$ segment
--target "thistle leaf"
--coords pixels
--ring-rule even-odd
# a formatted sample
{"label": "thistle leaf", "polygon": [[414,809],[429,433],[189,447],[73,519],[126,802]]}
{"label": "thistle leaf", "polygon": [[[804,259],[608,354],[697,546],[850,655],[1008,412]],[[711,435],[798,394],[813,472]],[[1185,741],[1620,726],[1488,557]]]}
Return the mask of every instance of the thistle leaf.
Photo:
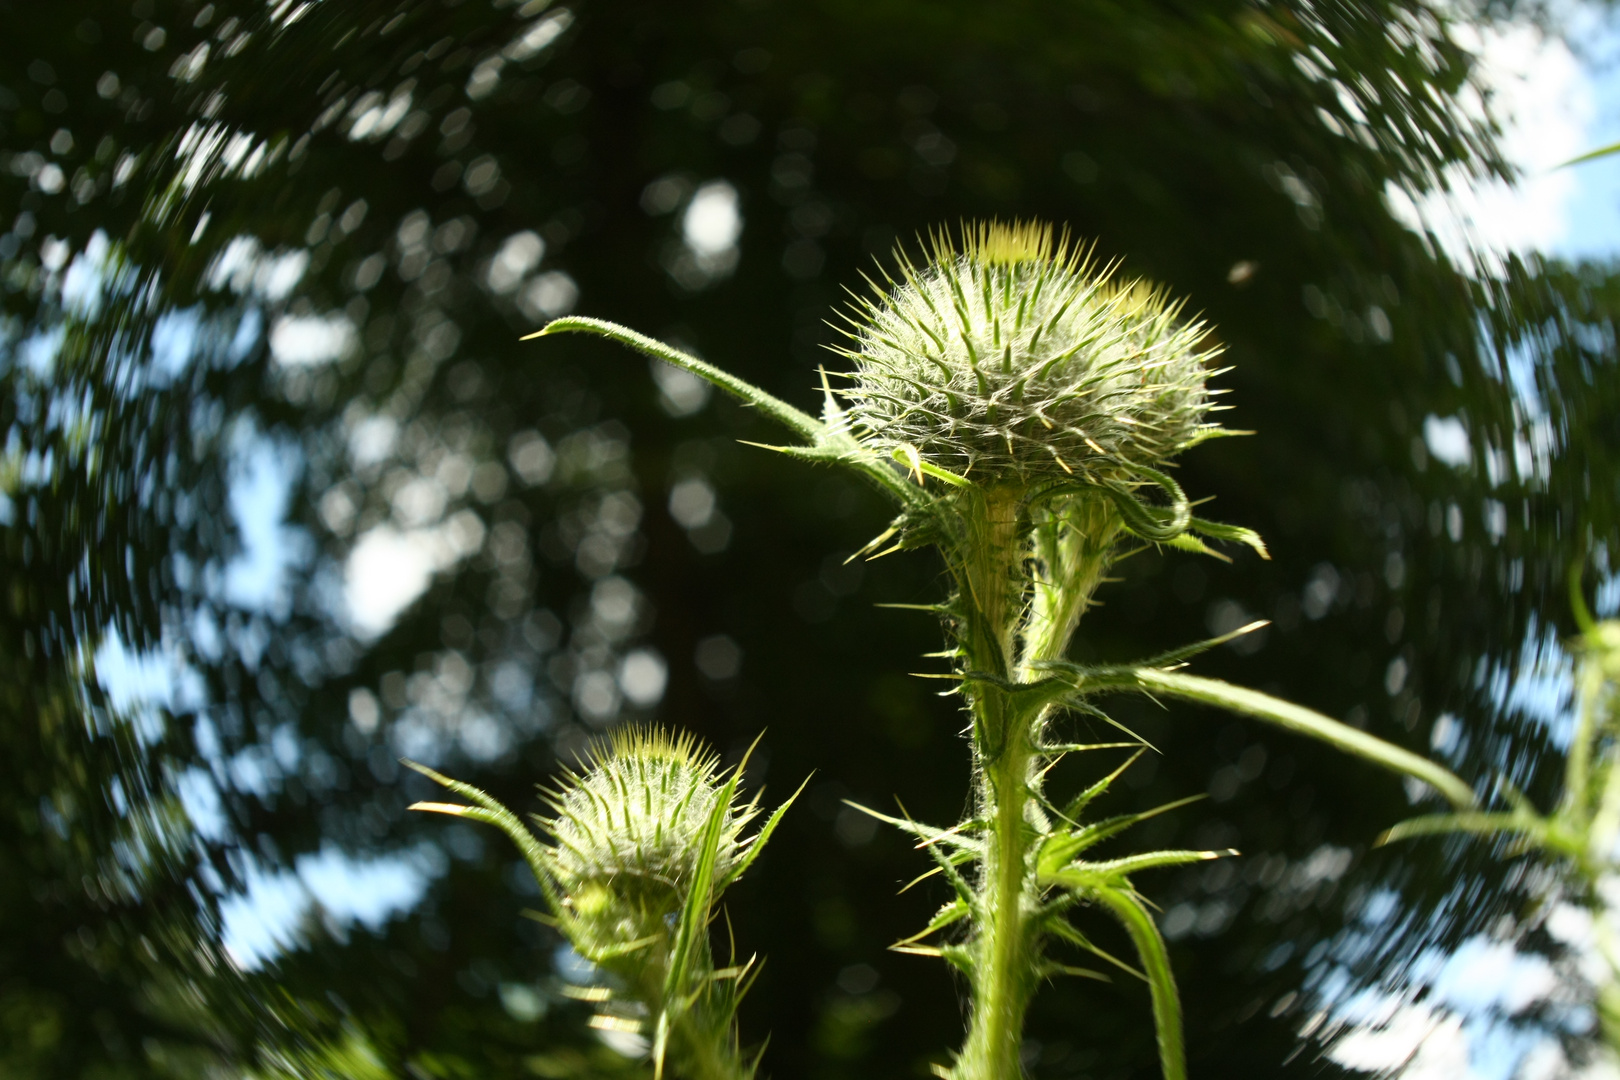
{"label": "thistle leaf", "polygon": [[1230,557],[1210,547],[1190,532],[1184,532],[1164,542],[1169,546],[1196,554],[1205,555],[1227,563],[1232,561]]}
{"label": "thistle leaf", "polygon": [[1142,870],[1184,865],[1238,855],[1237,850],[1228,849],[1221,851],[1171,850],[1147,853],[1101,862],[1076,862],[1049,877],[1050,883],[1068,887],[1086,889],[1108,885],[1127,887],[1127,876]]}
{"label": "thistle leaf", "polygon": [[779,421],[812,443],[819,442],[827,430],[827,425],[757,387],[711,364],[623,326],[604,320],[579,316],[569,316],[554,320],[539,331],[519,339],[525,341],[558,333],[583,332],[614,340],[644,354],[695,374]]}
{"label": "thistle leaf", "polygon": [[1139,749],[1122,764],[1073,798],[1060,812],[1060,816],[1075,826],[1080,826],[1079,817],[1093,800],[1106,792],[1112,783],[1140,758],[1145,751]]}
{"label": "thistle leaf", "polygon": [[[908,882],[897,891],[897,895],[902,894],[919,884],[942,872],[943,867],[937,865],[932,869],[927,871]],[[962,851],[948,856],[945,861],[953,868],[962,866],[974,862],[978,856],[973,853]]]}
{"label": "thistle leaf", "polygon": [[773,811],[759,831],[749,842],[745,852],[736,865],[724,878],[717,887],[717,891],[722,891],[741,876],[755,861],[782,818],[807,785],[810,778],[807,776],[798,789]]}
{"label": "thistle leaf", "polygon": [[745,440],[737,440],[743,445],[775,452],[794,459],[814,463],[844,463],[847,457],[845,453],[837,448],[828,446],[788,446],[756,442]]}
{"label": "thistle leaf", "polygon": [[1043,744],[1038,747],[1039,752],[1044,755],[1056,755],[1109,749],[1134,748],[1149,748],[1146,743],[1139,741],[1132,742]]}
{"label": "thistle leaf", "polygon": [[891,950],[897,951],[903,947],[911,947],[921,940],[968,916],[971,912],[969,906],[961,900],[957,899],[943,906],[924,929],[911,936],[901,940],[890,946]]}
{"label": "thistle leaf", "polygon": [[889,950],[900,954],[920,956],[934,958],[943,958],[945,954],[944,949],[939,947],[919,945],[903,945],[898,943],[890,946]]}
{"label": "thistle leaf", "polygon": [[1401,822],[1385,831],[1375,842],[1376,846],[1424,836],[1460,833],[1489,836],[1518,833],[1543,846],[1557,846],[1549,844],[1547,823],[1540,818],[1515,811],[1503,813],[1469,813],[1426,815]]}
{"label": "thistle leaf", "polygon": [[1042,844],[1037,859],[1037,872],[1044,878],[1054,875],[1080,853],[1127,830],[1140,822],[1200,800],[1207,796],[1200,794],[1176,800],[1147,811],[1118,815],[1092,823],[1066,833],[1049,834]]}
{"label": "thistle leaf", "polygon": [[655,1080],[662,1080],[669,1040],[670,1026],[669,1011],[665,1009],[660,1011],[656,1022],[651,1055],[655,1070]]}
{"label": "thistle leaf", "polygon": [[970,978],[973,976],[976,965],[972,951],[964,946],[954,945],[943,947],[939,951],[940,957]]}
{"label": "thistle leaf", "polygon": [[1269,620],[1256,620],[1229,632],[1168,651],[1129,665],[1082,666],[1065,661],[1048,661],[1039,665],[1041,669],[1066,673],[1074,680],[1071,685],[1083,689],[1086,683],[1102,678],[1116,679],[1116,685],[1134,678],[1135,672],[1143,668],[1168,668],[1207,651],[1270,625]]}
{"label": "thistle leaf", "polygon": [[725,831],[741,769],[740,765],[731,774],[712,807],[702,833],[701,846],[692,881],[679,914],[670,960],[665,979],[664,1000],[672,1003],[687,996],[692,977],[701,970],[700,957],[707,945],[706,934],[714,894],[715,874],[722,835]]}
{"label": "thistle leaf", "polygon": [[982,827],[982,823],[973,821],[963,823],[948,830],[922,824],[908,818],[899,818],[887,815],[847,799],[843,803],[850,807],[920,838],[919,848],[939,843],[948,844],[975,854],[983,853],[982,841],[963,835],[962,830],[974,827]]}
{"label": "thistle leaf", "polygon": [[1410,776],[1431,785],[1458,808],[1471,808],[1477,804],[1473,790],[1455,774],[1427,759],[1309,709],[1263,693],[1211,679],[1146,667],[1133,669],[1138,689],[1216,706],[1312,737],[1391,771]]}
{"label": "thistle leaf", "polygon": [[1060,918],[1053,921],[1048,930],[1052,935],[1087,952],[1111,964],[1135,978],[1146,982],[1148,977],[1144,972],[1097,946],[1087,937],[1065,919]]}
{"label": "thistle leaf", "polygon": [[1139,896],[1132,891],[1112,888],[1099,888],[1092,892],[1092,897],[1116,916],[1132,939],[1142,963],[1151,994],[1162,1069],[1164,1080],[1186,1080],[1186,1071],[1180,1002],[1163,939],[1156,925]]}
{"label": "thistle leaf", "polygon": [[474,786],[452,779],[416,762],[402,759],[403,764],[477,804],[479,808],[456,808],[451,804],[417,802],[410,808],[431,812],[448,813],[493,825],[507,834],[519,849],[554,913],[560,917],[566,915],[561,900],[557,894],[548,850],[519,819],[497,800]]}
{"label": "thistle leaf", "polygon": [[1045,979],[1055,975],[1061,975],[1085,978],[1103,982],[1112,982],[1112,978],[1105,973],[1096,970],[1076,967],[1049,960],[1043,960],[1037,966],[1037,974]]}
{"label": "thistle leaf", "polygon": [[1169,507],[1158,507],[1140,500],[1128,485],[1117,482],[1109,483],[1106,487],[1128,530],[1146,541],[1169,542],[1186,531],[1191,521],[1190,505],[1186,495],[1178,483],[1168,475],[1138,464],[1133,471],[1163,490],[1171,499]]}
{"label": "thistle leaf", "polygon": [[1216,539],[1242,543],[1254,550],[1262,559],[1270,560],[1269,552],[1263,540],[1258,533],[1253,530],[1236,526],[1213,522],[1193,516],[1189,522],[1189,530]]}

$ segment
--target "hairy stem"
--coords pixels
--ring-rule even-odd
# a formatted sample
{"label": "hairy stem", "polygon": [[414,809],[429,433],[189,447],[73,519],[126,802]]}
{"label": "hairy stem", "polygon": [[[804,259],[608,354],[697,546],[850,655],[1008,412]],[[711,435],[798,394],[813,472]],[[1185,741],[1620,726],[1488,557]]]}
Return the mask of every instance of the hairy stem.
{"label": "hairy stem", "polygon": [[[1025,1014],[1038,982],[1040,944],[1030,925],[1042,895],[1033,873],[1033,848],[1048,823],[1038,801],[1041,766],[1040,735],[1045,709],[1022,706],[1000,686],[984,684],[972,703],[975,722],[975,784],[978,815],[986,824],[985,847],[978,886],[978,919],[973,946],[973,1000],[968,1036],[955,1071],[960,1080],[1014,1080],[1022,1074],[1020,1060]],[[962,643],[970,669],[1003,672],[1013,681],[1026,682],[1036,678],[1032,662],[1061,656],[1101,577],[1117,528],[1111,515],[1100,523],[1089,520],[1034,523],[1026,541],[1021,505],[1007,493],[991,490],[970,523],[972,541],[963,586],[978,632],[970,632]]]}
{"label": "hairy stem", "polygon": [[730,1023],[700,1004],[682,1014],[673,1026],[675,1056],[685,1080],[750,1080],[753,1072],[742,1059]]}
{"label": "hairy stem", "polygon": [[[1019,1059],[1025,1013],[1034,985],[1031,973],[1036,964],[1026,923],[1030,910],[1029,848],[1034,835],[1026,820],[1032,748],[1026,730],[1009,733],[997,758],[980,761],[978,802],[988,827],[979,900],[981,920],[975,941],[974,989],[969,1033],[956,1073],[963,1080],[1011,1080],[1021,1074]],[[979,722],[987,731],[994,725],[1016,727],[1005,693],[990,689],[976,705],[976,710],[987,714]]]}
{"label": "hairy stem", "polygon": [[[665,994],[666,963],[657,962],[616,969],[635,989],[635,996],[655,1019],[669,1010],[669,1071],[682,1080],[752,1080],[753,1070],[742,1057],[734,1028],[734,1010],[715,998],[720,989],[711,982],[712,963],[703,963],[700,971],[694,973],[693,984],[702,988],[694,994],[684,991],[676,997],[691,995],[689,1002],[671,1002]],[[649,953],[664,958],[671,951],[666,929]]]}
{"label": "hairy stem", "polygon": [[[988,825],[977,890],[978,922],[971,947],[974,954],[972,1008],[968,1036],[956,1070],[961,1080],[1003,1080],[1019,1076],[1018,1057],[1024,1015],[1030,992],[1024,911],[1031,835],[1024,818],[1032,748],[1025,719],[1009,694],[993,683],[983,683],[972,698],[974,780],[977,814]],[[1012,678],[1023,606],[1025,555],[1020,535],[1021,491],[995,488],[973,495],[963,507],[967,535],[956,571],[966,620],[959,630],[966,668]]]}

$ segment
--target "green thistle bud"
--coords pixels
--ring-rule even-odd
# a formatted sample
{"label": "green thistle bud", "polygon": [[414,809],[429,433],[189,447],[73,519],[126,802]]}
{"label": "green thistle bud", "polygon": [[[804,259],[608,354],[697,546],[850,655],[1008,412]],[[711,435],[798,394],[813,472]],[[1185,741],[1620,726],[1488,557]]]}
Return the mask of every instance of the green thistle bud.
{"label": "green thistle bud", "polygon": [[933,236],[931,259],[921,268],[901,254],[898,283],[848,316],[853,347],[840,351],[854,361],[851,419],[878,448],[918,454],[935,465],[988,481],[1076,476],[1096,482],[1129,480],[1217,430],[1204,419],[1212,404],[1205,383],[1216,348],[1199,348],[1208,331],[1202,323],[1181,320],[1181,305],[1141,282],[1118,283],[1064,236],[1055,240],[1050,224],[965,224],[959,249],[944,233]]}
{"label": "green thistle bud", "polygon": [[[700,751],[690,735],[673,735],[657,729],[626,729],[611,736],[594,754],[584,771],[566,774],[560,787],[549,795],[554,816],[540,821],[557,843],[549,862],[558,887],[577,908],[584,898],[610,893],[660,917],[680,907],[701,864],[705,827],[727,789],[718,772],[718,756]],[[726,808],[713,870],[713,880],[724,881],[747,853],[740,832],[757,812],[751,804]]]}
{"label": "green thistle bud", "polygon": [[551,920],[583,957],[611,976],[585,995],[603,1006],[592,1025],[612,1030],[637,1031],[650,1036],[655,1077],[662,1077],[667,1054],[683,1075],[718,1080],[751,1080],[755,1066],[741,1054],[736,1033],[735,1008],[747,987],[751,961],[716,972],[707,936],[716,899],[756,858],[798,793],[771,812],[761,828],[745,839],[740,833],[759,813],[757,800],[739,805],[735,794],[745,762],[721,774],[717,755],[699,750],[692,736],[635,728],[618,731],[596,748],[580,772],[567,772],[548,798],[555,816],[535,819],[552,835],[556,845],[545,845],[512,813],[486,793],[411,762],[409,766],[471,801],[473,806],[419,801],[411,809],[452,815],[494,825],[508,834],[523,854],[548,902]]}

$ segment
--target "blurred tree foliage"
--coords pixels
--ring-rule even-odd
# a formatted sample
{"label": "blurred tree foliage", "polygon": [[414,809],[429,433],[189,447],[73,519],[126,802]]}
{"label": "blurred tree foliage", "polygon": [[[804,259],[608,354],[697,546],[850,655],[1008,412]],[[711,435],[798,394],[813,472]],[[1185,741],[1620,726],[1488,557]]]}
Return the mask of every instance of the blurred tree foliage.
{"label": "blurred tree foliage", "polygon": [[[930,964],[884,952],[938,903],[925,889],[894,896],[923,860],[840,807],[845,795],[943,820],[966,798],[954,707],[904,675],[937,636],[924,619],[871,606],[938,596],[937,568],[917,557],[842,565],[884,522],[868,492],[736,444],[769,432],[746,412],[589,340],[517,347],[515,337],[570,307],[665,335],[804,405],[842,292],[897,242],[965,216],[1049,217],[1202,307],[1229,350],[1232,424],[1259,434],[1202,449],[1185,464],[1187,490],[1220,493],[1218,517],[1260,529],[1277,558],[1222,567],[1157,552],[1132,558],[1078,647],[1090,656],[1136,657],[1263,614],[1274,628],[1202,669],[1283,694],[1421,749],[1443,712],[1462,717],[1463,739],[1436,744],[1470,777],[1504,768],[1539,797],[1557,776],[1546,735],[1499,706],[1522,649],[1562,625],[1562,569],[1585,545],[1615,540],[1617,422],[1612,271],[1515,259],[1463,267],[1392,213],[1392,196],[1505,173],[1489,130],[1460,110],[1472,62],[1426,3],[813,2],[435,2],[31,4],[5,0],[0,88],[0,419],[5,775],[0,794],[0,1043],[7,1076],[146,1076],[248,1068],[265,1075],[549,1077],[626,1067],[557,991],[555,938],[522,916],[521,871],[504,848],[402,813],[423,790],[394,763],[409,753],[530,809],[533,785],[607,723],[655,713],[733,753],[766,728],[754,783],[818,778],[730,909],[739,949],[770,958],[742,1018],[778,1078],[919,1074],[961,1024],[953,989]],[[1474,847],[1411,863],[1365,845],[1409,808],[1399,785],[1319,751],[1193,709],[1120,711],[1165,752],[1129,795],[1143,805],[1206,789],[1212,802],[1161,820],[1144,845],[1242,848],[1244,860],[1166,875],[1156,883],[1187,1005],[1191,1067],[1206,1077],[1329,1069],[1297,1036],[1308,1010],[1517,909],[1526,887]],[[427,884],[421,902],[375,931],[317,906],[269,964],[243,969],[221,951],[222,901],[320,852],[403,859]],[[1038,1001],[1027,1064],[1036,1077],[1151,1075],[1154,1058],[1142,987],[1059,986]],[[181,671],[157,702],[113,707],[93,673],[112,643]],[[1374,888],[1399,889],[1408,914],[1358,954],[1328,947]],[[352,618],[344,600],[367,582],[415,600]]]}

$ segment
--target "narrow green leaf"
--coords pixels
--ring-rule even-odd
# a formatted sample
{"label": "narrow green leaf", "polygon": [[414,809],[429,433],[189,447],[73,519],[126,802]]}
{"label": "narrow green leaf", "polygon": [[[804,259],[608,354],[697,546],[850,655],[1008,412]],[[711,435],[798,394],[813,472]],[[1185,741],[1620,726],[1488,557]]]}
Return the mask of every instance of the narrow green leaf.
{"label": "narrow green leaf", "polygon": [[1203,540],[1189,532],[1185,532],[1163,542],[1169,546],[1196,554],[1205,555],[1227,563],[1232,561],[1230,557],[1219,551],[1208,546]]}
{"label": "narrow green leaf", "polygon": [[917,448],[908,444],[894,448],[893,457],[908,467],[920,484],[924,476],[933,477],[955,488],[968,489],[975,487],[972,482],[927,461],[923,458]]}
{"label": "narrow green leaf", "polygon": [[1135,669],[1140,688],[1161,694],[1218,706],[1322,741],[1386,769],[1413,777],[1433,787],[1457,807],[1468,808],[1477,804],[1472,789],[1456,775],[1434,762],[1314,711],[1270,695],[1207,678],[1145,667]]}
{"label": "narrow green leaf", "polygon": [[1111,964],[1133,977],[1146,982],[1148,977],[1145,973],[1099,947],[1065,919],[1060,918],[1053,921],[1047,929],[1052,935],[1077,947]]}
{"label": "narrow green leaf", "polygon": [[1078,878],[1083,877],[1094,885],[1121,884],[1124,878],[1138,871],[1163,867],[1184,865],[1237,855],[1235,850],[1228,849],[1221,851],[1170,850],[1146,853],[1113,860],[1072,864],[1051,878],[1054,884],[1078,884]]}
{"label": "narrow green leaf", "polygon": [[1171,501],[1169,507],[1157,507],[1140,500],[1131,488],[1121,483],[1109,483],[1106,489],[1129,531],[1145,540],[1156,542],[1168,542],[1187,530],[1191,520],[1190,505],[1185,493],[1174,479],[1165,474],[1144,466],[1137,466],[1135,471],[1144,479],[1161,488]]}
{"label": "narrow green leaf", "polygon": [[806,787],[810,778],[807,776],[798,789],[773,811],[760,830],[749,843],[746,852],[733,869],[717,887],[717,891],[722,891],[741,876],[752,864],[758,856],[786,812]]}
{"label": "narrow green leaf", "polygon": [[597,965],[605,964],[613,960],[639,952],[658,940],[658,936],[653,935],[580,953],[590,962]]}
{"label": "narrow green leaf", "polygon": [[1106,792],[1113,782],[1141,757],[1145,750],[1138,749],[1125,762],[1074,797],[1060,812],[1060,816],[1074,825],[1080,826],[1079,817],[1093,800]]}
{"label": "narrow green leaf", "polygon": [[1150,989],[1164,1080],[1186,1080],[1186,1071],[1180,1003],[1163,938],[1141,899],[1134,892],[1102,887],[1092,893],[1095,900],[1110,909],[1130,935],[1141,959]]}
{"label": "narrow green leaf", "polygon": [[844,804],[850,807],[920,838],[923,842],[918,847],[940,843],[946,843],[974,853],[982,852],[983,846],[981,842],[963,834],[962,830],[976,823],[968,822],[948,830],[922,824],[908,818],[899,818],[884,814],[845,798]]}
{"label": "narrow green leaf", "polygon": [[901,947],[908,947],[968,916],[971,910],[967,904],[959,898],[943,906],[924,929],[911,936],[901,940],[890,946],[890,950],[897,950]]}
{"label": "narrow green leaf", "polygon": [[1269,560],[1270,556],[1264,541],[1256,531],[1247,528],[1209,521],[1195,516],[1189,520],[1189,530],[1216,539],[1242,543],[1254,550],[1262,559]]}
{"label": "narrow green leaf", "polygon": [[1086,689],[1089,682],[1101,677],[1118,680],[1134,679],[1136,671],[1143,668],[1167,668],[1270,625],[1269,620],[1256,620],[1226,633],[1161,653],[1129,665],[1109,665],[1087,666],[1065,661],[1048,661],[1038,664],[1041,669],[1069,674],[1079,688]]}
{"label": "narrow green leaf", "polygon": [[975,961],[972,951],[968,948],[959,944],[940,948],[938,955],[969,978],[973,978],[975,967]]}
{"label": "narrow green leaf", "polygon": [[1541,819],[1515,812],[1499,813],[1482,813],[1469,813],[1427,815],[1400,822],[1378,837],[1374,844],[1382,845],[1423,836],[1462,833],[1485,836],[1520,833],[1538,842],[1545,842],[1546,824]]}
{"label": "narrow green leaf", "polygon": [[416,762],[402,759],[404,765],[477,804],[480,809],[468,808],[457,809],[450,804],[418,802],[410,808],[431,812],[450,813],[495,826],[507,834],[519,849],[555,915],[562,917],[566,915],[549,870],[548,850],[518,818],[496,799],[474,786],[452,779]]}
{"label": "narrow green leaf", "polygon": [[670,1017],[667,1009],[660,1011],[656,1024],[651,1056],[655,1067],[655,1080],[662,1080],[665,1062],[668,1048],[670,1028]]}
{"label": "narrow green leaf", "polygon": [[1148,811],[1119,815],[1088,824],[1067,834],[1052,834],[1042,848],[1038,860],[1038,872],[1044,875],[1053,875],[1078,854],[1123,832],[1140,822],[1205,798],[1205,795],[1194,795],[1167,803]]}
{"label": "narrow green leaf", "polygon": [[1040,976],[1048,978],[1054,975],[1064,975],[1085,978],[1103,982],[1113,982],[1112,978],[1105,973],[1091,969],[1076,967],[1049,960],[1042,960],[1036,969]]}
{"label": "narrow green leaf", "polygon": [[1071,688],[1067,682],[1060,678],[1046,678],[1031,682],[1019,682],[994,672],[974,670],[963,673],[962,677],[969,682],[995,688],[1007,697],[1014,707],[1027,713],[1032,713],[1067,696]]}
{"label": "narrow green leaf", "polygon": [[1557,168],[1562,168],[1608,156],[1620,153],[1620,143],[1616,143],[1587,152],[1560,164]]}
{"label": "narrow green leaf", "polygon": [[940,947],[920,945],[903,945],[898,943],[890,946],[889,950],[900,954],[920,956],[934,958],[944,958],[944,949]]}
{"label": "narrow green leaf", "polygon": [[688,371],[703,378],[736,397],[758,408],[813,443],[819,442],[827,429],[827,425],[753,385],[717,367],[654,339],[609,321],[579,316],[569,316],[552,321],[539,331],[519,339],[525,341],[558,333],[583,332],[614,340],[644,354]]}
{"label": "narrow green leaf", "polygon": [[[934,876],[942,872],[943,866],[936,865],[933,869],[927,871],[908,882],[897,891],[897,895],[902,894]],[[944,860],[953,868],[969,864],[975,861],[978,857],[974,852],[960,851],[949,856]],[[936,862],[940,861],[936,856]],[[958,894],[962,895],[959,889]]]}
{"label": "narrow green leaf", "polygon": [[847,455],[838,448],[827,446],[788,446],[756,442],[748,440],[737,440],[743,445],[775,452],[799,460],[814,463],[843,463]]}
{"label": "narrow green leaf", "polygon": [[1062,744],[1043,744],[1036,748],[1042,754],[1056,755],[1110,749],[1128,748],[1132,749],[1148,747],[1142,741],[1130,742],[1095,743],[1079,744],[1072,743]]}
{"label": "narrow green leaf", "polygon": [[701,845],[694,875],[678,919],[668,968],[665,978],[664,1001],[670,1003],[690,996],[689,984],[704,965],[698,964],[699,954],[707,945],[706,933],[714,892],[714,874],[720,843],[742,769],[740,763],[718,793],[701,835]]}

